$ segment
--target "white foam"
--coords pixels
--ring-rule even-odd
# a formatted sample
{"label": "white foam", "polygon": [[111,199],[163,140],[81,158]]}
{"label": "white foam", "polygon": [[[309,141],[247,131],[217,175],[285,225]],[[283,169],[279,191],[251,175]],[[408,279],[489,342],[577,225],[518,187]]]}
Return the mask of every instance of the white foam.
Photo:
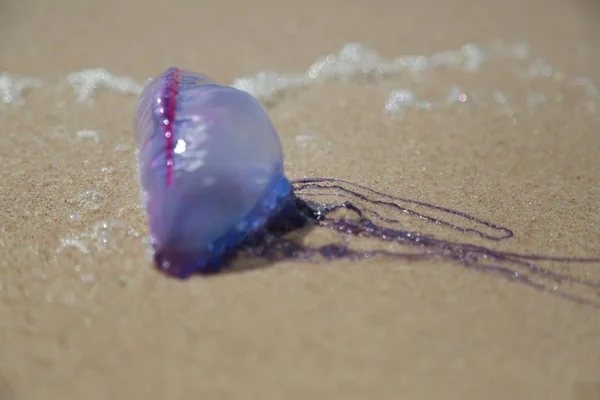
{"label": "white foam", "polygon": [[[517,64],[510,65],[516,77],[544,79],[551,78],[558,83],[565,79],[564,74],[540,57],[532,57],[529,44],[525,42],[518,42],[511,45],[498,40],[484,45],[466,44],[454,50],[446,50],[430,55],[404,55],[393,58],[382,57],[375,49],[361,43],[348,43],[338,51],[319,57],[304,70],[294,73],[281,72],[269,69],[236,79],[231,85],[249,93],[267,105],[273,104],[281,95],[293,90],[334,80],[342,81],[375,80],[390,76],[409,76],[415,84],[423,82],[424,74],[440,67],[448,67],[458,69],[468,73],[475,73],[482,70],[486,64],[492,64],[497,59],[514,60]],[[65,80],[78,93],[77,102],[84,103],[92,101],[97,89],[106,89],[120,94],[139,95],[144,86],[131,77],[114,74],[102,67],[79,70],[68,74]],[[419,94],[417,90],[412,90],[412,104],[406,89],[390,89],[390,93],[384,108],[393,113],[404,113],[408,108],[429,109],[437,105],[459,104],[468,102],[473,104],[478,97],[464,91],[460,93],[451,92],[443,99],[414,101]],[[0,77],[0,89],[4,103],[23,105],[23,90],[41,85],[41,80],[37,78],[25,78],[3,73]],[[596,108],[595,101],[600,89],[598,85],[587,77],[574,77],[569,82],[575,86],[582,86],[587,92],[590,102],[586,107],[591,110]],[[529,101],[529,104],[540,105],[539,101]],[[491,101],[498,102],[497,96],[493,95]]]}
{"label": "white foam", "polygon": [[87,248],[87,243],[79,239],[73,238],[61,238],[60,241],[61,244],[57,250],[57,254],[61,252],[65,249],[69,247],[71,247],[75,248],[81,252],[85,254],[87,254],[91,251]]}
{"label": "white foam", "polygon": [[74,248],[85,254],[104,250],[113,242],[117,242],[126,237],[134,237],[138,238],[142,235],[136,230],[124,222],[117,220],[106,220],[96,222],[88,229],[82,232],[66,237],[60,238],[60,244],[56,251],[59,253],[70,247]]}
{"label": "white foam", "polygon": [[407,89],[396,89],[391,92],[385,105],[386,110],[392,113],[404,113],[407,109],[415,106],[415,96],[413,92]]}
{"label": "white foam", "polygon": [[303,134],[301,135],[297,135],[296,138],[296,142],[302,146],[303,147],[307,147],[308,143],[315,140],[315,135]]}
{"label": "white foam", "polygon": [[349,43],[336,53],[331,53],[317,59],[310,65],[306,71],[298,73],[282,73],[271,70],[266,70],[253,75],[239,78],[234,81],[232,86],[249,93],[265,103],[272,103],[277,96],[289,90],[333,80],[347,80],[359,78],[375,78],[404,73],[415,74],[443,66],[461,68],[470,72],[478,71],[484,63],[487,57],[487,53],[483,47],[472,44],[468,44],[457,50],[440,52],[429,57],[421,55],[408,55],[390,59],[381,56],[372,48],[360,43]]}
{"label": "white foam", "polygon": [[2,102],[6,104],[11,104],[17,107],[24,105],[24,99],[23,94],[27,89],[41,86],[42,82],[41,79],[37,78],[17,76],[5,72],[0,74],[0,94],[2,98]]}
{"label": "white foam", "polygon": [[92,69],[86,69],[74,72],[69,74],[66,79],[78,95],[78,102],[83,103],[91,101],[96,90],[99,89],[106,89],[117,93],[139,95],[144,87],[130,77],[116,75],[103,68],[94,68]]}
{"label": "white foam", "polygon": [[[501,41],[496,41],[485,45],[467,44],[455,50],[442,51],[431,55],[406,55],[393,58],[385,58],[369,46],[359,43],[349,43],[338,51],[318,58],[305,70],[297,73],[285,73],[269,69],[250,75],[235,79],[232,86],[249,93],[267,105],[272,105],[283,95],[297,89],[321,84],[330,81],[365,81],[380,80],[386,77],[407,77],[415,84],[423,83],[426,74],[440,67],[453,68],[469,74],[483,73],[488,65],[500,66],[516,79],[552,79],[555,84],[555,92],[565,88],[558,85],[565,80],[564,74],[541,58],[532,56],[529,44],[525,42],[507,44]],[[459,82],[447,82],[452,86],[444,97],[417,100],[420,94],[418,88],[391,88],[384,107],[389,113],[402,115],[409,109],[429,110],[438,106],[452,106],[467,103],[478,106],[485,106],[489,104],[501,104],[504,111],[508,110],[507,98],[499,88],[492,93],[468,92],[460,87],[464,84],[469,84],[469,80],[466,76]],[[598,96],[599,86],[587,77],[578,77],[570,80],[571,85],[583,87],[590,101],[586,105],[587,110],[595,110],[596,104],[594,98]],[[516,100],[533,109],[549,102],[543,98],[553,98],[558,102],[562,98],[560,94],[535,94],[523,99]]]}
{"label": "white foam", "polygon": [[78,139],[85,140],[92,140],[97,143],[98,143],[100,138],[99,136],[99,132],[94,130],[85,129],[77,132],[76,136]]}

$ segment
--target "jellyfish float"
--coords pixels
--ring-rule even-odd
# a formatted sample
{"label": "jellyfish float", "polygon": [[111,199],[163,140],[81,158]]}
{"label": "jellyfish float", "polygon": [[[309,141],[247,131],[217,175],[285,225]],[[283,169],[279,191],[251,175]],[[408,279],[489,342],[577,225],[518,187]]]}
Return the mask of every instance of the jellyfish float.
{"label": "jellyfish float", "polygon": [[231,87],[219,85],[208,77],[191,71],[169,68],[164,73],[148,82],[140,96],[135,115],[134,132],[137,145],[138,173],[142,191],[142,199],[147,215],[155,262],[158,268],[172,276],[184,278],[194,273],[210,273],[219,271],[247,238],[260,236],[269,229],[301,226],[311,219],[311,208],[295,196],[290,181],[284,176],[282,147],[277,133],[261,104],[248,93]]}

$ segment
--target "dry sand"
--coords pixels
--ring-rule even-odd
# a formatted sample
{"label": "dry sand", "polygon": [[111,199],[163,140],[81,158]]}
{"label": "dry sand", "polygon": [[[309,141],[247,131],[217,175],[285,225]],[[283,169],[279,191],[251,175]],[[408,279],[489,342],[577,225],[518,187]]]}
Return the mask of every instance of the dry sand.
{"label": "dry sand", "polygon": [[[78,104],[71,88],[57,89],[57,83],[75,69],[98,67],[142,81],[171,65],[202,71],[222,83],[268,68],[283,71],[301,71],[315,59],[353,41],[364,42],[390,58],[404,54],[430,54],[472,43],[525,40],[535,53],[567,76],[584,76],[600,81],[600,10],[595,0],[473,1],[333,1],[278,2],[274,0],[201,2],[4,0],[0,5],[0,71],[43,78],[43,87],[25,92],[24,107],[2,107],[0,146],[0,399],[581,399],[600,399],[600,314],[597,308],[582,305],[449,262],[417,263],[380,258],[357,262],[342,261],[316,266],[291,261],[244,273],[182,282],[167,279],[151,267],[142,238],[148,229],[138,199],[131,128],[136,97],[98,90],[93,105]],[[334,83],[292,93],[268,110],[282,138],[290,177],[311,175],[344,178],[390,193],[457,209],[513,229],[516,238],[489,246],[508,251],[577,257],[599,257],[600,113],[580,110],[584,95],[569,93],[557,81],[508,78],[492,70],[471,76],[443,70],[429,77],[420,93],[460,80],[489,95],[497,86],[514,99],[515,117],[498,114],[499,106],[408,111],[402,120],[382,114],[385,96],[378,85]],[[88,231],[101,221],[120,221],[81,240],[92,250],[88,255],[71,246],[58,253],[62,239]],[[552,270],[600,282],[600,265],[558,264]],[[563,93],[565,99],[534,107],[523,101],[533,92]],[[478,240],[436,228],[427,229],[449,240]],[[97,130],[99,140],[76,138],[78,130]],[[598,305],[598,292],[577,292]],[[313,135],[314,142],[297,143],[297,135]],[[411,81],[400,76],[398,86]]]}

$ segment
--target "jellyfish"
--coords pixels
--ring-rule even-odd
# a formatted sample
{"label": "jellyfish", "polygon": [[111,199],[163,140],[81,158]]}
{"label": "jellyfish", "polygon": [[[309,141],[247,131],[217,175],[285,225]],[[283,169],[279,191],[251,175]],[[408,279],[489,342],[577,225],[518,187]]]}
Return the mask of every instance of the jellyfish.
{"label": "jellyfish", "polygon": [[[499,242],[514,237],[510,229],[462,212],[420,201],[396,197],[352,182],[334,178],[303,178],[291,181],[284,175],[282,147],[277,133],[261,104],[248,93],[231,87],[219,85],[206,76],[170,67],[163,74],[149,81],[139,98],[134,125],[142,199],[146,211],[156,267],[177,278],[186,278],[195,273],[205,274],[219,272],[238,254],[274,261],[290,259],[311,262],[361,259],[382,256],[410,261],[436,259],[450,261],[469,269],[492,273],[504,278],[578,303],[600,307],[600,303],[589,296],[600,288],[600,282],[556,272],[539,263],[598,264],[600,259],[544,256],[497,250],[492,247],[444,238],[425,232],[412,231],[397,216],[410,217],[449,229],[461,235],[478,237],[486,241]],[[312,246],[286,238],[286,233],[313,225],[347,236],[344,240]],[[366,249],[354,248],[348,236],[377,240],[382,245]],[[298,198],[297,193],[306,198],[330,198],[334,202],[324,203]],[[338,209],[350,212],[355,217],[335,216]],[[568,282],[573,288],[559,289],[557,284]],[[448,216],[461,222],[449,222]]]}

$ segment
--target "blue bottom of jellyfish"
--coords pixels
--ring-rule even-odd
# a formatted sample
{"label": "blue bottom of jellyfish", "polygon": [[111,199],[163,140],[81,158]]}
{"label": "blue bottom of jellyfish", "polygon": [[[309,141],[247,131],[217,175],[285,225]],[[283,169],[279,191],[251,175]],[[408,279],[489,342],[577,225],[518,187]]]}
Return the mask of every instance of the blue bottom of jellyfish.
{"label": "blue bottom of jellyfish", "polygon": [[171,252],[157,252],[154,257],[159,269],[171,276],[183,279],[193,274],[210,274],[220,272],[234,256],[240,245],[251,236],[258,236],[268,225],[273,224],[278,226],[285,225],[288,218],[292,224],[298,224],[297,220],[303,218],[298,212],[296,199],[289,180],[281,174],[272,184],[262,201],[242,220],[236,226],[237,228],[233,229],[212,243],[211,248],[199,254],[175,254]]}

